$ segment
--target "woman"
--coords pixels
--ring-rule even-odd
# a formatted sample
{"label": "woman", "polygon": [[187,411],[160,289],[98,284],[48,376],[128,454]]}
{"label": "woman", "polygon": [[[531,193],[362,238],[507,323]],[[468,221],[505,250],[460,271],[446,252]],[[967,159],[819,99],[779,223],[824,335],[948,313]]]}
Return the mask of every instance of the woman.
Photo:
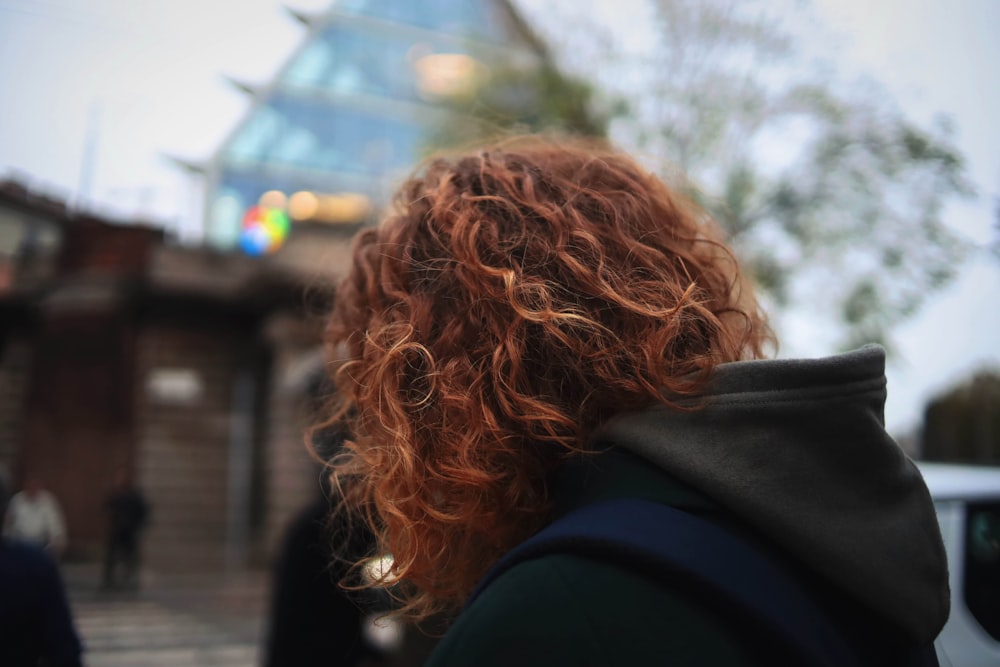
{"label": "woman", "polygon": [[343,396],[329,420],[345,420],[356,438],[333,467],[333,478],[350,492],[395,562],[382,583],[395,582],[407,613],[419,619],[438,611],[459,612],[429,665],[786,664],[803,659],[766,628],[679,577],[635,567],[626,559],[557,551],[512,564],[471,600],[476,585],[504,554],[562,516],[614,499],[638,499],[675,510],[736,538],[788,575],[825,618],[859,664],[920,664],[948,614],[947,571],[933,508],[919,474],[882,428],[883,352],[876,347],[817,361],[764,361],[770,331],[747,282],[711,219],[625,155],[605,147],[528,138],[499,144],[473,154],[428,160],[399,191],[393,212],[376,228],[358,233],[349,274],[339,287],[327,332],[329,350],[345,349],[335,377]]}

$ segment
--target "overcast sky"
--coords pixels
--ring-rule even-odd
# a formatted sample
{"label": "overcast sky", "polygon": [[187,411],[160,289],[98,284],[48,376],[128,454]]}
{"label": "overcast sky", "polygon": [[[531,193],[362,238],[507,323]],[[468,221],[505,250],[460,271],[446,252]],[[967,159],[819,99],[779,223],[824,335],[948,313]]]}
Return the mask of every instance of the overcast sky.
{"label": "overcast sky", "polygon": [[[188,224],[197,196],[189,180],[162,160],[163,153],[196,160],[208,158],[247,109],[246,97],[224,83],[223,74],[253,83],[267,81],[305,33],[274,0],[0,0],[0,175],[11,173],[68,197],[82,193],[109,212],[154,218],[171,227]],[[990,0],[816,0],[817,38],[806,42],[831,52],[847,72],[868,73],[883,83],[915,122],[926,123],[938,112],[952,116],[957,126],[957,142],[969,160],[969,173],[980,194],[977,201],[948,209],[948,221],[972,239],[984,243],[990,235],[994,199],[1000,191],[1000,87],[997,83],[1000,66],[1000,2]],[[924,400],[983,365],[1000,366],[1000,261],[983,257],[972,260],[949,290],[932,298],[917,316],[898,330],[899,355],[890,365],[887,422],[898,433],[916,425]],[[782,355],[816,356],[830,352],[803,333],[785,336]],[[602,2],[610,19],[629,32],[630,0]],[[329,0],[295,0],[293,6],[313,12],[328,7]],[[547,4],[541,0],[524,0],[531,13],[544,16]],[[96,141],[92,160],[84,160],[88,135]]]}

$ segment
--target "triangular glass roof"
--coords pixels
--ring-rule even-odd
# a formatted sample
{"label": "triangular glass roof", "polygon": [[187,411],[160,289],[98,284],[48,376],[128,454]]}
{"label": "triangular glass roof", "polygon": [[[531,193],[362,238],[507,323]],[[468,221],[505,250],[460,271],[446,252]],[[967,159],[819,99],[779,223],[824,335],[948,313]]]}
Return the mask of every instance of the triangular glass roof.
{"label": "triangular glass roof", "polygon": [[214,246],[231,247],[238,243],[243,219],[266,193],[271,206],[286,200],[297,192],[311,192],[321,196],[359,195],[372,201],[371,210],[384,202],[393,182],[416,161],[442,118],[441,99],[480,74],[485,62],[512,51],[525,51],[526,39],[516,33],[506,0],[338,0],[325,15],[312,20],[307,38],[269,85],[260,89],[248,114],[216,154],[208,174],[206,210],[208,242]]}

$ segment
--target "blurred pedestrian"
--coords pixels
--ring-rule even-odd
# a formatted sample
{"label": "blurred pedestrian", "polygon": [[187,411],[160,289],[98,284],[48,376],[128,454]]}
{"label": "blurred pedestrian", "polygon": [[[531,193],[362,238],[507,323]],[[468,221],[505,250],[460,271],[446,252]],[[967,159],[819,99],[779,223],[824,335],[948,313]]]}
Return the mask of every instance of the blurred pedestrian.
{"label": "blurred pedestrian", "polygon": [[44,488],[42,481],[37,476],[29,476],[22,491],[15,494],[10,500],[4,533],[12,538],[36,544],[43,547],[56,557],[62,554],[66,544],[65,522],[58,502],[53,494]]}
{"label": "blurred pedestrian", "polygon": [[[82,646],[76,631],[58,568],[51,555],[36,543],[25,542],[6,537],[0,537],[0,664],[4,667],[75,667],[81,665]],[[0,520],[8,508],[6,487],[0,478]]]}
{"label": "blurred pedestrian", "polygon": [[122,468],[117,474],[114,489],[107,499],[105,505],[109,520],[108,541],[105,555],[102,588],[109,589],[124,587],[137,588],[139,584],[140,560],[140,536],[147,523],[149,515],[149,505],[141,491],[134,484],[131,473]]}
{"label": "blurred pedestrian", "polygon": [[364,636],[363,627],[371,610],[361,608],[365,596],[342,588],[338,585],[347,576],[350,563],[365,556],[371,549],[369,533],[359,525],[352,531],[345,515],[334,511],[325,494],[302,511],[291,523],[285,537],[275,571],[265,663],[266,667],[351,667],[380,664],[382,653]]}
{"label": "blurred pedestrian", "polygon": [[709,216],[629,157],[604,145],[528,139],[427,161],[403,184],[385,221],[357,234],[349,271],[337,291],[326,337],[332,363],[346,344],[334,381],[341,396],[328,417],[353,433],[332,469],[394,562],[381,584],[393,586],[414,619],[443,608],[458,615],[427,664],[433,667],[507,665],[936,665],[932,643],[949,614],[948,573],[934,508],[919,472],[883,428],[884,351],[876,345],[818,360],[765,360],[772,334],[736,259]]}

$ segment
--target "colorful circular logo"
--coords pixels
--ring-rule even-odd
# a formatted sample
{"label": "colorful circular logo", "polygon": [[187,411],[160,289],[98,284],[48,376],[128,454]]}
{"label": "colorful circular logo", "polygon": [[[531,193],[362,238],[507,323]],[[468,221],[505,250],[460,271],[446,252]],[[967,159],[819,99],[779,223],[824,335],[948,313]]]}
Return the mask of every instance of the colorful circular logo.
{"label": "colorful circular logo", "polygon": [[282,209],[259,206],[249,208],[243,219],[240,240],[241,248],[250,256],[260,256],[274,252],[281,247],[288,235],[290,227],[290,222],[288,216]]}

